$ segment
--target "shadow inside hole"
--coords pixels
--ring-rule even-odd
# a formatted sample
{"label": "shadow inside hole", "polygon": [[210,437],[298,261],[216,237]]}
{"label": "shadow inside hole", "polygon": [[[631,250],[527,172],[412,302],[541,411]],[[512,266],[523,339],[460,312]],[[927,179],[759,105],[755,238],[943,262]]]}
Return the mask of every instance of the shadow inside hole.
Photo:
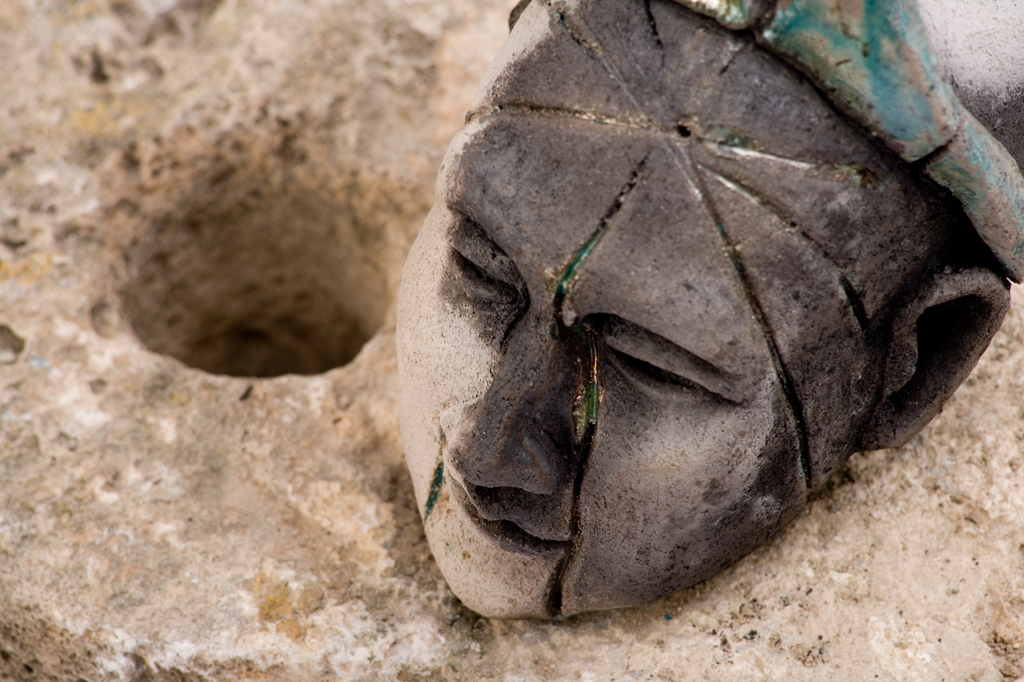
{"label": "shadow inside hole", "polygon": [[[390,299],[380,236],[363,226],[351,210],[328,189],[289,188],[287,183],[264,183],[259,177],[247,182],[234,178],[235,182],[215,182],[194,193],[186,203],[149,226],[131,243],[126,253],[128,283],[124,290],[124,312],[135,333],[150,349],[177,358],[188,365],[214,373],[241,376],[266,377],[290,373],[315,374],[348,363],[383,322]],[[275,191],[266,192],[266,185],[278,185]]]}

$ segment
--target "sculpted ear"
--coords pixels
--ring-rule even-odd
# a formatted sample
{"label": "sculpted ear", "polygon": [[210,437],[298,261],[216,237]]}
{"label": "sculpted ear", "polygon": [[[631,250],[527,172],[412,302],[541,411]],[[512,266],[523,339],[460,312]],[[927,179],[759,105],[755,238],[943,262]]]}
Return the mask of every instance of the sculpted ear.
{"label": "sculpted ear", "polygon": [[955,273],[940,273],[927,280],[895,315],[881,401],[862,433],[858,447],[863,450],[897,447],[905,443],[928,423],[971,371],[1000,325],[1009,307],[1009,287],[1004,279],[987,269],[972,268]]}

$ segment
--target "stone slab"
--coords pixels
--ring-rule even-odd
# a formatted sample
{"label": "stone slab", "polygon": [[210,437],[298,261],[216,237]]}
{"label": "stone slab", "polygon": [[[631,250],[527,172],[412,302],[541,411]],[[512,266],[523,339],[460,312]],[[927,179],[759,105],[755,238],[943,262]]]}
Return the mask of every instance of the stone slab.
{"label": "stone slab", "polygon": [[[552,622],[484,620],[467,610],[449,593],[424,541],[398,439],[391,303],[402,259],[430,204],[435,169],[505,31],[510,2],[455,0],[365,2],[190,0],[43,2],[0,2],[0,58],[8,75],[0,82],[0,421],[0,680],[753,680],[865,680],[1016,679],[1024,675],[1024,312],[1016,305],[975,372],[925,431],[903,449],[857,455],[781,536],[709,582],[650,604]],[[298,225],[330,226],[369,261],[380,303],[372,337],[350,364],[318,374],[256,379],[207,373],[151,349],[175,327],[166,319],[145,345],[134,331],[163,301],[147,281],[137,257],[195,216],[198,230],[232,230],[276,202],[252,193],[262,189],[272,198],[327,206]],[[195,247],[179,267],[253,278]],[[224,317],[250,314],[225,302]]]}

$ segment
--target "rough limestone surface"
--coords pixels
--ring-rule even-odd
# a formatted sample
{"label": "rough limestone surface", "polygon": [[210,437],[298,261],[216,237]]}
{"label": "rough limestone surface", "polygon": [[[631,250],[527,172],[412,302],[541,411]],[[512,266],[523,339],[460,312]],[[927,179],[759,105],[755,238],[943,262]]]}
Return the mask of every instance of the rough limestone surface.
{"label": "rough limestone surface", "polygon": [[1016,305],[975,372],[927,429],[903,449],[857,455],[784,533],[715,579],[651,604],[554,622],[488,621],[466,610],[447,588],[425,544],[397,434],[393,306],[402,260],[431,202],[435,169],[502,37],[511,0],[5,0],[0,1],[0,421],[0,679],[9,680],[858,680],[1003,680],[1024,677],[1024,309]]}

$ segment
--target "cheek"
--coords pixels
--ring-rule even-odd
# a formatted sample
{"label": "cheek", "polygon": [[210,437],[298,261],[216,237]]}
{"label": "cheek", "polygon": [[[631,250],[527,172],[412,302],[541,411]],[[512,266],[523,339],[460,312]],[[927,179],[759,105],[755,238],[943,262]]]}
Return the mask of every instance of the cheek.
{"label": "cheek", "polygon": [[755,398],[742,406],[715,400],[698,393],[671,399],[642,392],[611,365],[602,378],[605,394],[579,497],[579,548],[564,584],[566,613],[597,608],[608,608],[650,599],[704,580],[755,548],[804,504],[805,490],[796,434],[784,397],[772,377],[763,381]]}
{"label": "cheek", "polygon": [[500,357],[492,345],[482,339],[472,320],[459,310],[442,294],[451,276],[449,272],[450,247],[445,238],[447,232],[446,215],[436,207],[428,218],[406,262],[398,298],[398,321],[396,338],[401,389],[399,403],[402,436],[418,502],[422,514],[436,466],[440,461],[441,430],[440,415],[446,409],[476,400],[484,394],[492,379]]}
{"label": "cheek", "polygon": [[[611,362],[603,363],[602,384],[604,392],[594,445],[588,460],[585,486],[594,490],[616,488],[632,490],[638,499],[677,511],[715,508],[751,485],[764,465],[768,453],[776,451],[780,443],[792,449],[793,466],[799,467],[799,448],[790,412],[773,375],[765,375],[750,400],[741,405],[718,399],[698,388],[641,389]],[[661,523],[661,517],[647,514],[638,520],[647,523]],[[691,524],[695,521],[685,513],[673,523]]]}

